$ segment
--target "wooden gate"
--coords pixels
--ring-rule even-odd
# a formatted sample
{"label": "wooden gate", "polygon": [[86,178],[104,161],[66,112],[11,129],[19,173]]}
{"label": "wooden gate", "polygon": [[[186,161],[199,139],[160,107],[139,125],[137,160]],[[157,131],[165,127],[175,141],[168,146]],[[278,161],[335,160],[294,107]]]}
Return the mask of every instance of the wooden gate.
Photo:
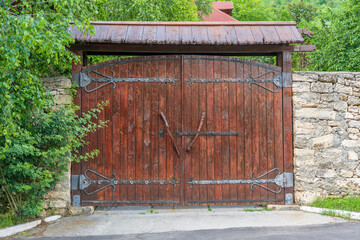
{"label": "wooden gate", "polygon": [[87,140],[91,143],[83,149],[83,153],[95,149],[101,150],[99,156],[94,159],[72,166],[72,193],[74,205],[139,205],[150,204],[173,205],[213,205],[279,203],[285,203],[285,188],[292,189],[292,172],[284,172],[284,130],[283,101],[284,75],[279,67],[236,58],[199,56],[150,57],[128,58],[85,67],[81,71],[79,92],[76,100],[83,113],[95,107],[97,103],[104,101],[110,102],[97,119],[108,120],[108,127],[91,134]]}

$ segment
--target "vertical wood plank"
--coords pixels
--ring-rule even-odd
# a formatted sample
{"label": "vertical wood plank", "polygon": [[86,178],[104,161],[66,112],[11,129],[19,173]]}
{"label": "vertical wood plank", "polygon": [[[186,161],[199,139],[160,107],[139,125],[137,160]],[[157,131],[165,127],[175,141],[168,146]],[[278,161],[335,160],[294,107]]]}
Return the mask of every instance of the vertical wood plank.
{"label": "vertical wood plank", "polygon": [[[244,179],[248,176],[245,175],[245,153],[246,149],[245,140],[245,131],[247,127],[244,122],[245,116],[244,108],[245,110],[244,93],[245,92],[244,88],[248,88],[248,84],[240,83],[236,83],[236,108],[237,112],[236,119],[236,128],[238,133],[237,142],[237,148],[236,146],[237,152],[237,179]],[[243,184],[239,184],[237,188],[238,192],[237,199],[240,200],[246,200],[246,190],[247,186]],[[244,64],[240,63],[236,63],[236,74],[237,78],[244,78]]]}
{"label": "vertical wood plank", "polygon": [[[206,86],[206,131],[210,131],[215,132],[214,115],[214,83],[207,83]],[[215,165],[214,156],[215,154],[214,149],[215,141],[215,137],[206,137],[207,149],[207,179],[211,180],[215,180]],[[209,80],[214,78],[214,61],[209,60],[206,64],[206,76]],[[215,188],[212,184],[207,187],[207,201],[211,201],[215,200]],[[209,59],[213,59],[215,57],[209,57]]]}
{"label": "vertical wood plank", "polygon": [[[207,179],[207,167],[206,155],[207,151],[206,146],[206,136],[199,136],[197,142],[198,140],[199,146],[199,160],[198,158],[199,164],[199,179]],[[206,98],[206,85],[208,84],[200,84],[199,87],[199,112],[200,114],[204,112],[205,114],[204,123],[200,131],[205,132],[206,130],[206,123],[207,119],[206,104],[207,103]],[[206,67],[207,61],[205,60],[199,60],[199,78],[206,78]],[[200,186],[199,193],[199,200],[206,201],[207,199],[207,186]],[[199,121],[198,119],[198,123],[199,125]]]}
{"label": "vertical wood plank", "polygon": [[[201,116],[199,105],[199,83],[195,83],[190,87],[191,95],[191,104],[188,109],[184,109],[184,111],[190,111],[190,124],[188,125],[189,131],[196,131],[198,127]],[[199,139],[197,139],[190,151],[186,153],[191,156],[191,177],[194,179],[199,179],[199,151],[200,153]],[[191,60],[191,76],[194,78],[199,78],[199,60]],[[199,192],[202,185],[197,185],[192,187],[192,200],[199,200]],[[191,142],[193,137],[190,137]],[[193,205],[198,205],[197,203]]]}
{"label": "vertical wood plank", "polygon": [[[127,161],[128,179],[131,180],[135,180],[136,176],[135,169],[136,169],[135,158],[135,149],[136,145],[135,140],[136,136],[135,129],[135,88],[134,84],[130,83],[128,85],[128,109],[127,113],[128,117],[127,127],[128,137],[128,157]],[[136,200],[136,187],[132,185],[128,187],[128,198],[131,200]],[[135,64],[136,63],[132,62],[128,64],[128,77],[135,77]]]}
{"label": "vertical wood plank", "polygon": [[[237,132],[237,109],[238,111],[237,104],[237,83],[229,83],[229,87],[228,91],[229,97],[229,132]],[[229,179],[236,180],[237,178],[237,171],[238,167],[237,162],[237,154],[240,150],[237,147],[237,142],[238,136],[230,136],[229,139]],[[238,187],[235,185],[230,185],[229,194],[229,199],[233,201],[237,200],[238,191]],[[233,79],[236,78],[236,63],[230,62],[229,65],[229,75],[228,77]],[[231,204],[235,206],[235,203]]]}
{"label": "vertical wood plank", "polygon": [[[174,120],[173,122],[172,129],[173,135],[175,135],[176,131],[183,131],[182,111],[183,102],[182,104],[183,75],[182,70],[183,72],[182,60],[175,60],[171,65],[170,77],[175,77],[176,81],[175,85],[169,84],[172,89],[173,95],[168,95],[168,99],[172,99],[172,104],[168,106],[173,112],[170,114]],[[176,180],[181,182],[177,184],[175,189],[172,185],[174,195],[173,200],[178,201],[181,203],[183,202],[184,188],[184,175],[183,168],[184,164],[182,156],[178,156],[172,145],[171,160],[172,166],[172,176],[175,176]],[[184,153],[182,152],[182,137],[178,136],[175,141],[180,150],[180,154]],[[180,58],[180,56],[174,56]]]}
{"label": "vertical wood plank", "polygon": [[[150,122],[150,152],[151,150],[150,159],[150,176],[151,180],[157,180],[159,172],[158,173],[159,167],[159,156],[158,152],[159,148],[158,143],[159,145],[159,120],[158,122],[159,114],[159,83],[150,83],[151,87],[151,103]],[[158,200],[159,195],[158,190],[158,185],[150,185],[150,200],[155,201],[153,200]],[[151,61],[151,78],[157,78],[158,74],[157,69],[158,71],[158,61]]]}
{"label": "vertical wood plank", "polygon": [[[128,113],[127,115],[128,109],[128,88],[126,83],[119,83],[120,93],[121,91],[120,98],[120,135],[121,133],[120,142],[120,179],[128,180],[127,168],[128,168],[127,164],[128,154],[128,133],[127,129]],[[128,200],[128,186],[123,185],[119,187],[120,200],[124,201]],[[128,77],[128,65],[129,64],[125,63],[120,65],[120,76],[124,78]]]}
{"label": "vertical wood plank", "polygon": [[[160,131],[165,132],[163,121],[160,117],[160,112],[163,112],[166,116],[166,100],[167,96],[166,85],[165,83],[160,83],[159,88],[158,101],[159,109],[156,117],[158,122],[158,131],[156,136],[159,140],[158,146],[159,144],[158,155],[158,179],[165,180],[167,175],[166,170],[167,170],[166,153],[166,136],[160,136]],[[166,78],[166,61],[158,61],[158,78]],[[166,200],[166,186],[159,185],[159,200],[164,201]]]}
{"label": "vertical wood plank", "polygon": [[[268,91],[264,89],[260,88],[259,89],[259,93],[258,97],[259,101],[259,141],[260,139],[259,148],[259,166],[258,170],[259,170],[258,174],[262,174],[266,172],[267,168],[267,158],[266,129],[267,125],[266,102],[266,95]],[[260,199],[267,199],[267,190],[263,189],[264,188],[260,188],[256,190],[259,191],[260,195]],[[266,69],[262,67],[259,67],[259,75],[266,73]],[[266,178],[271,178],[273,175],[269,176],[266,176]],[[269,77],[266,75],[261,78]]]}
{"label": "vertical wood plank", "polygon": [[[221,84],[214,84],[214,114],[215,130],[216,132],[220,132],[222,131],[221,127],[222,117],[222,88]],[[214,149],[215,153],[215,179],[220,181],[223,177],[222,172],[222,153],[221,155],[222,147],[221,149],[222,143],[222,136],[215,136],[215,145]],[[220,78],[221,76],[221,62],[219,61],[214,61],[214,78]],[[215,200],[222,200],[223,195],[222,192],[222,187],[219,185],[215,185]]]}
{"label": "vertical wood plank", "polygon": [[[275,168],[275,142],[274,121],[275,123],[274,116],[274,110],[275,112],[274,105],[274,94],[270,92],[267,92],[266,99],[266,108],[267,124],[266,122],[267,128],[266,140],[267,146],[267,171],[271,170]],[[267,192],[267,198],[270,199],[275,199],[275,194],[270,192]],[[274,187],[273,184],[267,184],[267,188]],[[273,87],[271,83],[267,83],[267,87]],[[270,74],[270,77],[274,77],[274,74]]]}
{"label": "vertical wood plank", "polygon": [[[112,104],[113,106],[112,98],[113,92],[114,90],[111,85],[104,87],[104,98],[108,103],[106,107],[104,108],[105,120],[108,121],[107,126],[104,130],[105,138],[102,140],[104,140],[103,145],[105,145],[103,149],[104,149],[104,172],[105,176],[109,177],[112,176],[113,170],[113,159],[112,153],[113,149],[112,140],[112,128],[113,124],[112,117]],[[110,188],[106,188],[104,192],[105,194],[105,198],[103,198],[107,201],[112,199],[112,189]],[[112,76],[113,68],[112,66],[105,68],[104,71],[105,72],[107,76]]]}
{"label": "vertical wood plank", "polygon": [[[254,124],[252,118],[253,113],[252,100],[252,92],[250,88],[249,90],[248,84],[244,85],[243,87],[244,91],[244,123],[243,127],[245,135],[244,137],[245,141],[245,147],[244,151],[245,161],[245,169],[244,167],[245,178],[248,179],[250,174],[253,170],[252,161],[253,163],[253,153],[252,149],[254,144],[252,130],[253,132]],[[245,199],[248,200],[252,199],[253,194],[249,186],[245,186]],[[249,76],[252,70],[248,64],[244,64],[244,77]]]}
{"label": "vertical wood plank", "polygon": [[[221,83],[222,92],[221,99],[221,132],[229,132],[229,83]],[[222,179],[229,179],[230,175],[229,170],[230,172],[230,136],[222,136],[221,145],[221,149]],[[225,79],[229,78],[229,62],[225,61],[221,61],[221,78]],[[221,198],[225,201],[229,201],[230,187],[227,183],[222,186],[223,197]],[[227,205],[226,203],[223,205]]]}
{"label": "vertical wood plank", "polygon": [[[136,131],[135,129],[136,134],[135,139],[136,139],[135,154],[135,176],[136,180],[143,180],[144,176],[143,175],[144,166],[143,149],[143,123],[144,105],[143,107],[144,101],[143,97],[144,87],[144,83],[129,83],[135,85],[135,121]],[[143,70],[144,72],[143,66],[144,62],[137,62],[135,65],[135,74],[136,78],[141,78],[143,75]],[[144,201],[144,186],[139,184],[136,188],[136,200]]]}
{"label": "vertical wood plank", "polygon": [[[151,170],[150,164],[151,153],[150,128],[151,104],[151,97],[152,95],[151,90],[152,90],[150,85],[145,83],[144,86],[144,103],[143,126],[143,157],[144,161],[143,174],[143,179],[150,179],[150,168]],[[151,62],[144,62],[144,77],[147,78],[151,77]],[[150,188],[148,185],[144,186],[144,199],[146,200],[150,200]]]}
{"label": "vertical wood plank", "polygon": [[[192,88],[186,81],[191,73],[191,60],[183,60],[183,96],[182,94],[183,101],[183,110],[182,132],[189,131],[189,127],[191,126],[191,116],[192,94]],[[186,148],[190,143],[190,138],[183,136],[182,139],[183,162],[184,162],[183,168],[184,176],[182,179],[183,183],[184,183],[190,180],[192,174],[192,170],[191,153],[186,153]],[[184,201],[186,202],[192,199],[193,190],[188,184],[184,184],[185,191],[184,192]],[[188,205],[190,203],[185,203]]]}
{"label": "vertical wood plank", "polygon": [[[97,148],[98,148],[100,152],[98,156],[97,167],[96,165],[97,172],[103,175],[105,175],[105,144],[103,144],[105,141],[105,128],[102,128],[97,130]],[[107,87],[111,87],[111,85],[107,85],[109,86],[102,87],[97,90],[97,103],[102,103],[106,101],[105,96],[105,91]],[[106,191],[99,191],[99,192],[95,194],[93,194],[97,196],[97,200],[102,201],[104,200],[105,194]],[[101,121],[106,121],[105,116],[105,111],[101,111],[98,115],[98,120]],[[97,71],[102,74],[106,74],[106,73],[104,68],[101,68]],[[102,83],[98,83],[97,82],[96,87],[102,85]],[[99,78],[98,74],[96,77]]]}
{"label": "vertical wood plank", "polygon": [[[164,122],[160,118],[161,122],[161,128],[164,133],[164,139],[166,143],[166,180],[170,180],[174,177],[176,177],[178,182],[181,179],[175,173],[175,169],[174,163],[178,161],[178,157],[175,152],[173,144],[170,138],[167,133],[166,127]],[[166,84],[166,100],[163,112],[167,118],[171,117],[171,119],[175,118],[174,109],[176,105],[173,97],[177,93],[173,92],[175,87],[170,84]],[[175,189],[169,185],[166,186],[166,200],[169,201],[175,199],[174,195],[174,191],[177,191],[181,186],[179,183]],[[174,69],[174,61],[169,59],[166,63],[166,77],[169,78],[174,77],[171,75],[175,74]],[[169,120],[169,125],[171,130],[175,129],[175,123]],[[175,86],[180,85],[182,82],[177,82]],[[162,109],[162,104],[160,104],[160,109]],[[177,197],[181,197],[178,194]],[[176,114],[181,114],[180,112]]]}
{"label": "vertical wood plank", "polygon": [[[113,149],[112,147],[113,155],[113,171],[116,175],[119,180],[120,174],[120,170],[121,172],[120,165],[121,158],[120,155],[120,142],[121,136],[120,113],[120,86],[118,83],[116,87],[113,91],[112,98],[110,105],[111,103],[112,105],[112,139]],[[114,75],[115,79],[120,77],[120,66],[121,65],[117,64],[113,66]],[[115,201],[120,199],[120,187],[118,186],[115,191],[114,191],[112,196],[112,200]]]}

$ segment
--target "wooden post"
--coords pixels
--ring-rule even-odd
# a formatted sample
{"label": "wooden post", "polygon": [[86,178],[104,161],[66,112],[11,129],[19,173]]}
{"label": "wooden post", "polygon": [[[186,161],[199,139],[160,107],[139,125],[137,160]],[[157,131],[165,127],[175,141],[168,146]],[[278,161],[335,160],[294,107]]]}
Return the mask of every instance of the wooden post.
{"label": "wooden post", "polygon": [[[285,51],[277,55],[277,65],[281,67],[282,69],[284,79],[283,96],[283,127],[284,149],[284,172],[293,173],[294,168],[293,163],[293,130],[292,107],[292,68],[291,51]],[[285,188],[285,204],[293,204],[294,198],[294,188]]]}
{"label": "wooden post", "polygon": [[[83,51],[74,51],[74,54],[80,56],[80,62],[75,63],[74,59],[72,62],[72,84],[79,84],[80,77],[80,73],[82,68],[83,60]],[[77,174],[77,176],[81,175],[81,165],[80,163],[72,162],[71,165],[71,184],[73,185],[77,185],[75,180],[73,183],[73,179]],[[74,202],[74,199],[79,199],[81,195],[80,191],[77,186],[71,186],[71,202],[73,206],[77,206],[76,202]],[[80,109],[76,112],[80,117],[81,113],[81,89],[77,85],[76,89],[77,91],[74,98],[74,104],[80,106]],[[82,154],[82,153],[80,149],[78,155]],[[77,187],[77,189],[73,191],[74,187]]]}

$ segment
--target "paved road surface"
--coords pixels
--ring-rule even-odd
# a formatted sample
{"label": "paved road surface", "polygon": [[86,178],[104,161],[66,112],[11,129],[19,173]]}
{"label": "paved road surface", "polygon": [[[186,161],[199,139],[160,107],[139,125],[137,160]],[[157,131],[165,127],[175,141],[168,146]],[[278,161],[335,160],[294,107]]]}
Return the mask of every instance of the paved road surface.
{"label": "paved road surface", "polygon": [[146,240],[171,240],[180,239],[203,240],[224,240],[222,239],[231,240],[241,240],[245,239],[258,240],[300,240],[345,240],[350,239],[355,240],[360,239],[360,222],[350,222],[348,223],[340,223],[320,225],[296,227],[273,227],[239,228],[225,229],[209,230],[187,231],[182,231],[158,233],[148,233],[124,235],[103,235],[99,236],[73,237],[40,238],[35,238],[39,240],[64,240],[68,239],[71,240],[76,239],[101,240],[105,239],[114,240],[124,240],[122,239],[137,240],[141,239]]}

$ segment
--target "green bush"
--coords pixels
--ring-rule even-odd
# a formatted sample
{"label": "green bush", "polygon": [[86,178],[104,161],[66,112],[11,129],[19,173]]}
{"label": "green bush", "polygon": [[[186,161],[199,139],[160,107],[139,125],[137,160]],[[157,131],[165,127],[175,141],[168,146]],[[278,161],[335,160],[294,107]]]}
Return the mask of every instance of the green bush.
{"label": "green bush", "polygon": [[13,134],[11,141],[6,148],[4,146],[0,147],[0,151],[5,155],[0,162],[0,178],[1,189],[0,193],[7,201],[9,207],[18,218],[32,218],[37,216],[43,211],[42,201],[45,194],[55,186],[56,182],[62,178],[70,161],[77,161],[95,156],[99,151],[95,150],[83,156],[77,154],[77,149],[87,143],[82,139],[90,132],[94,131],[99,127],[105,126],[105,122],[93,123],[96,113],[102,110],[104,104],[99,104],[97,108],[93,109],[79,117],[75,113],[76,108],[72,107],[55,109],[52,109],[50,104],[39,112],[33,113],[22,119],[22,124],[18,125],[19,131]]}

